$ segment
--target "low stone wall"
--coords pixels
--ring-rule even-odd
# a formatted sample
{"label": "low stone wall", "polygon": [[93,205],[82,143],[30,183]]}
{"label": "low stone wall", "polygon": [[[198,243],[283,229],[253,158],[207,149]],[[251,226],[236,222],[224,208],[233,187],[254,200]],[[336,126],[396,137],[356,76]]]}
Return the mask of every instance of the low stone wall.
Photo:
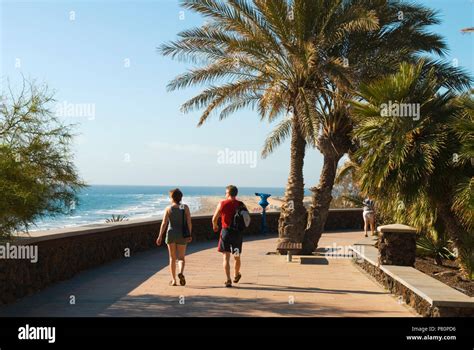
{"label": "low stone wall", "polygon": [[327,220],[325,226],[325,231],[350,230],[362,230],[364,226],[363,215],[362,217],[363,209],[361,208],[352,208],[348,209],[330,209]]}
{"label": "low stone wall", "polygon": [[[81,271],[98,266],[113,260],[125,257],[144,250],[156,248],[155,243],[162,220],[148,220],[137,220],[108,224],[91,225],[64,230],[47,231],[42,234],[35,232],[34,237],[20,239],[11,243],[19,245],[33,245],[38,247],[38,262],[32,263],[28,260],[0,259],[0,305],[10,303],[17,299],[34,293],[53,283],[70,278]],[[357,230],[362,228],[362,211],[358,209],[338,209],[330,211],[327,222],[326,230],[341,230],[350,229]],[[211,216],[193,217],[193,241],[217,240],[218,235],[212,231]],[[251,224],[245,233],[249,235],[260,234],[261,214],[252,214]],[[278,226],[279,213],[267,213],[267,222],[270,233],[276,235]]]}
{"label": "low stone wall", "polygon": [[474,317],[474,308],[448,307],[439,307],[433,306],[427,301],[418,295],[412,290],[390,276],[383,271],[378,267],[363,259],[355,259],[352,261],[372,276],[382,285],[386,288],[393,294],[399,296],[405,303],[411,307],[423,317]]}
{"label": "low stone wall", "polygon": [[381,284],[386,288],[393,294],[398,296],[402,298],[405,303],[417,311],[421,316],[428,317],[432,316],[431,305],[424,299],[420,297],[402,284],[392,278],[385,273],[376,266],[362,259],[354,259],[353,261],[364,270],[372,276]]}

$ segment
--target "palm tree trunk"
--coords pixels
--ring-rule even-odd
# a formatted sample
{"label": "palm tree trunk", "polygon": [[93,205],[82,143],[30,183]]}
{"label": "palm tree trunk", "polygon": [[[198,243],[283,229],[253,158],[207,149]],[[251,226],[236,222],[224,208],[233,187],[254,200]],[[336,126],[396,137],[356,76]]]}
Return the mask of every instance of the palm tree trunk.
{"label": "palm tree trunk", "polygon": [[308,212],[308,220],[303,242],[303,254],[311,254],[317,247],[325,226],[329,210],[330,204],[332,200],[332,191],[336,175],[338,161],[339,161],[342,155],[337,155],[332,152],[328,152],[328,154],[323,154],[324,159],[323,166],[318,186],[311,188],[312,193],[312,204]]}
{"label": "palm tree trunk", "polygon": [[291,152],[290,171],[284,199],[279,219],[279,242],[292,242],[301,243],[303,239],[306,222],[306,210],[303,203],[304,197],[304,185],[303,170],[306,142],[301,132],[296,109],[295,110],[292,126],[291,143]]}

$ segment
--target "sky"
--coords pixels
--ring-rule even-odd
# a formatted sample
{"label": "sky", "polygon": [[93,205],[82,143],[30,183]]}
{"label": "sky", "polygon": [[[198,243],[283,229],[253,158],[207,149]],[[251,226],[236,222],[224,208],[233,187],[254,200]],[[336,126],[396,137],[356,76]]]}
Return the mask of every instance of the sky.
{"label": "sky", "polygon": [[[199,111],[183,115],[179,109],[180,105],[200,91],[196,88],[167,92],[166,83],[193,65],[164,58],[155,50],[163,43],[176,39],[176,34],[182,30],[203,24],[204,19],[180,8],[178,0],[98,1],[22,1],[0,0],[0,80],[4,89],[8,80],[13,88],[18,87],[23,77],[47,84],[55,93],[57,103],[52,108],[67,123],[74,123],[76,135],[73,147],[75,162],[81,177],[89,184],[195,186],[223,186],[231,183],[241,186],[282,187],[286,184],[289,168],[289,142],[284,144],[265,160],[259,156],[266,137],[275,125],[260,120],[255,111],[244,110],[222,121],[214,118],[198,129]],[[445,59],[474,73],[474,34],[461,34],[461,28],[474,26],[474,0],[419,0],[418,2],[438,10],[443,23],[430,29],[445,36],[450,51]],[[322,166],[322,158],[318,151],[311,149],[306,153],[304,173],[307,188],[317,184]]]}

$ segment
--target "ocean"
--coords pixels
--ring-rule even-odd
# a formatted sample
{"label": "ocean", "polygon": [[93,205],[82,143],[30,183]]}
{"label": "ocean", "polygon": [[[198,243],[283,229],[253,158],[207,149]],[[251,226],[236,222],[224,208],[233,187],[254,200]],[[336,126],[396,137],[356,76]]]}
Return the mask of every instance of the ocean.
{"label": "ocean", "polygon": [[[170,204],[168,193],[173,187],[167,186],[125,186],[103,185],[92,185],[82,190],[78,197],[78,202],[68,215],[46,216],[37,221],[35,226],[31,226],[30,231],[46,230],[50,229],[72,227],[95,223],[103,223],[113,215],[123,215],[130,219],[161,217],[165,208]],[[184,186],[180,188],[184,195],[183,200],[190,208],[193,213],[200,209],[201,198],[205,196],[224,196],[226,187],[210,187]],[[239,195],[246,196],[254,196],[256,192],[270,193],[274,196],[284,196],[284,188],[275,188],[239,187]]]}

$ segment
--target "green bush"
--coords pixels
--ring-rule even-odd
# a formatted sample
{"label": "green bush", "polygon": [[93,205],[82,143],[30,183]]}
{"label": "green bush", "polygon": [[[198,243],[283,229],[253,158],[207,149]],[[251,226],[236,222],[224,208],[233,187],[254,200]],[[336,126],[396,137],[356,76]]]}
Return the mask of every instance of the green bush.
{"label": "green bush", "polygon": [[422,256],[426,256],[430,257],[434,259],[437,265],[442,265],[443,259],[452,260],[456,258],[455,254],[450,250],[450,241],[445,239],[444,237],[440,238],[436,238],[428,234],[426,235],[422,235],[418,238],[417,243],[417,254]]}
{"label": "green bush", "polygon": [[0,110],[0,238],[7,238],[16,231],[27,230],[39,218],[45,215],[54,215],[61,213],[68,212],[70,207],[77,202],[77,191],[85,185],[80,181],[72,160],[70,145],[72,139],[71,126],[63,125],[50,109],[51,105],[54,101],[46,86],[39,86],[24,81],[22,90],[17,94],[12,93],[8,96],[1,96],[2,103]]}
{"label": "green bush", "polygon": [[111,218],[106,219],[106,223],[120,222],[124,221],[128,221],[127,217],[123,215],[112,215]]}

